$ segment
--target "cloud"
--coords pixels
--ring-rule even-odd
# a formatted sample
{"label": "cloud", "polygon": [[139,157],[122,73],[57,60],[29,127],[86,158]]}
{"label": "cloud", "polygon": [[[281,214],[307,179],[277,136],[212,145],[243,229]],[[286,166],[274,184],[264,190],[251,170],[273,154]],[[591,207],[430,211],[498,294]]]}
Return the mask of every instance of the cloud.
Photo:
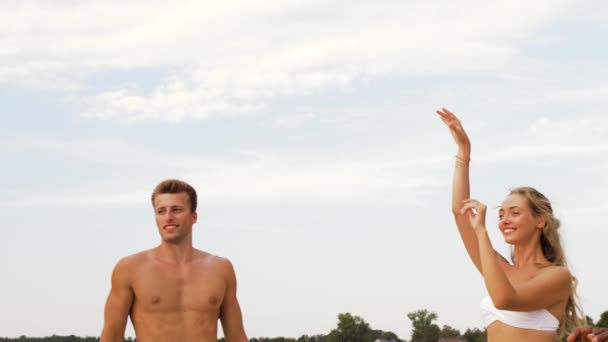
{"label": "cloud", "polygon": [[117,140],[77,140],[65,141],[34,139],[22,140],[12,149],[20,153],[42,154],[56,163],[59,158],[99,163],[95,166],[87,165],[81,172],[87,174],[86,167],[107,167],[111,169],[119,167],[132,175],[146,175],[128,181],[113,174],[95,174],[96,182],[85,187],[70,183],[57,191],[46,193],[40,190],[30,193],[22,189],[4,199],[3,205],[20,207],[24,206],[75,207],[121,205],[138,205],[147,200],[151,186],[150,181],[161,175],[176,175],[201,189],[200,198],[222,203],[238,201],[295,199],[308,201],[334,203],[364,203],[418,206],[426,189],[444,183],[433,176],[437,166],[444,164],[446,160],[418,160],[396,161],[392,158],[361,156],[357,158],[332,160],[308,158],[291,154],[287,155],[265,152],[240,152],[240,157],[233,160],[206,159],[198,156],[155,150]]}
{"label": "cloud", "polygon": [[173,169],[177,165],[187,165],[196,162],[200,159],[174,154],[163,155],[162,152],[154,151],[144,145],[136,144],[113,138],[81,139],[62,140],[33,137],[21,137],[4,145],[3,150],[8,152],[29,153],[45,158],[62,159],[67,159],[104,164],[128,166],[153,167],[166,167],[169,163]]}
{"label": "cloud", "polygon": [[498,140],[489,145],[484,146],[476,159],[482,162],[495,162],[539,158],[539,157],[555,159],[588,158],[602,158],[608,151],[608,138],[605,133],[608,128],[608,120],[601,117],[589,117],[574,119],[558,119],[540,118],[530,123],[527,129],[522,131],[502,132]]}
{"label": "cloud", "polygon": [[608,202],[596,202],[599,203],[594,205],[592,201],[591,204],[587,206],[575,208],[566,208],[562,210],[564,216],[574,216],[578,217],[579,216],[588,217],[589,215],[593,215],[603,213],[608,209]]}
{"label": "cloud", "polygon": [[21,192],[12,195],[10,200],[4,200],[0,203],[8,207],[15,208],[80,208],[105,207],[149,204],[150,190],[146,191],[129,191],[108,193],[103,191],[71,192]]}
{"label": "cloud", "polygon": [[594,86],[592,87],[581,87],[562,90],[558,91],[553,94],[549,95],[546,100],[547,102],[568,103],[574,103],[587,102],[597,100],[604,100],[608,95],[608,86]]}
{"label": "cloud", "polygon": [[274,98],[281,96],[304,96],[329,89],[344,88],[368,79],[498,69],[517,54],[517,42],[525,40],[530,33],[553,20],[569,8],[571,1],[517,1],[490,4],[480,1],[449,2],[351,1],[347,5],[322,1],[232,1],[228,3],[185,1],[170,4],[158,1],[109,2],[61,2],[29,4],[11,3],[0,5],[0,28],[6,34],[1,38],[0,65],[0,82],[50,86],[83,84],[90,75],[147,67],[164,68],[170,75],[148,91],[117,85],[82,99],[84,115],[91,118],[132,122],[147,120],[171,122],[250,113],[262,109]]}
{"label": "cloud", "polygon": [[[149,192],[151,179],[164,175],[174,175],[186,179],[202,189],[200,197],[219,202],[262,200],[296,199],[338,203],[375,203],[381,205],[395,203],[406,206],[420,206],[424,201],[424,194],[431,188],[448,185],[450,179],[443,174],[449,168],[451,155],[442,151],[425,139],[400,145],[340,157],[319,153],[314,155],[274,151],[228,151],[219,158],[200,157],[205,154],[181,153],[109,138],[60,140],[33,138],[20,138],[3,146],[3,151],[42,155],[55,161],[65,159],[97,163],[96,168],[120,166],[131,174],[149,175],[118,187],[108,185],[117,183],[115,177],[105,178],[101,174],[98,186],[88,186],[84,194],[76,190],[54,195],[35,194],[39,201],[51,201],[50,205],[120,205],[141,203],[140,194]],[[608,141],[605,132],[608,127],[608,121],[600,116],[574,119],[558,119],[541,118],[530,122],[527,129],[501,132],[481,146],[474,157],[475,162],[483,164],[532,159],[558,160],[580,158],[601,162],[608,151]],[[313,114],[307,113],[296,119],[275,122],[275,127],[288,127],[314,118]],[[38,205],[38,202],[21,201],[16,197],[13,203]]]}
{"label": "cloud", "polygon": [[83,113],[84,117],[108,120],[117,120],[132,123],[147,120],[177,122],[187,119],[206,119],[214,115],[223,114],[237,115],[254,111],[264,107],[258,103],[244,102],[233,99],[229,101],[220,96],[213,96],[203,88],[195,89],[188,89],[181,81],[175,81],[164,85],[148,96],[137,95],[125,88],[106,92],[90,97],[84,101],[87,109]]}
{"label": "cloud", "polygon": [[288,117],[284,117],[276,119],[272,124],[272,128],[291,128],[299,126],[306,122],[315,118],[315,115],[312,113],[304,113],[306,114],[294,115]]}

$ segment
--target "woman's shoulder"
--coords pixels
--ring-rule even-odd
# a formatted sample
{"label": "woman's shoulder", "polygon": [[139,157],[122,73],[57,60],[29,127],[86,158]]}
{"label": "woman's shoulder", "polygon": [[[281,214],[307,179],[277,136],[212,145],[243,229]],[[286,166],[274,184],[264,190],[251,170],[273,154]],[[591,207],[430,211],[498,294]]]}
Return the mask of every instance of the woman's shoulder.
{"label": "woman's shoulder", "polygon": [[540,268],[537,274],[538,278],[539,277],[547,278],[560,283],[567,284],[571,284],[573,277],[568,267],[561,265],[550,265]]}

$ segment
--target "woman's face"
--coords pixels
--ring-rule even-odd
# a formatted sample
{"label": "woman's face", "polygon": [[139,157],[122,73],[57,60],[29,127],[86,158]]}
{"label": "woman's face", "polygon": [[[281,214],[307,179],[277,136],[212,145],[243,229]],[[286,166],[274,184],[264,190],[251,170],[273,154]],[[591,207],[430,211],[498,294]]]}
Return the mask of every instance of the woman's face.
{"label": "woman's face", "polygon": [[528,241],[536,236],[540,233],[544,225],[544,219],[534,217],[529,205],[527,198],[518,194],[510,194],[502,203],[499,210],[499,227],[506,242],[510,244],[515,244]]}

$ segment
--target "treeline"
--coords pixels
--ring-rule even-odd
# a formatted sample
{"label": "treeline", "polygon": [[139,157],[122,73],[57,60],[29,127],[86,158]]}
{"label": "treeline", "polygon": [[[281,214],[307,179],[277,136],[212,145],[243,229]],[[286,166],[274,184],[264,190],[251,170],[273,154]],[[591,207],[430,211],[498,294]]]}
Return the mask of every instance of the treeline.
{"label": "treeline", "polygon": [[[374,329],[361,317],[352,315],[351,313],[342,313],[337,316],[338,320],[336,328],[331,331],[326,335],[322,334],[314,335],[303,335],[298,338],[282,337],[267,338],[269,337],[250,338],[250,342],[371,342],[379,340],[385,342],[406,342],[406,340],[401,338],[393,332]],[[440,328],[435,322],[438,317],[436,313],[425,310],[418,310],[410,313],[406,316],[411,321],[412,327],[411,342],[437,342],[439,338],[451,338],[458,337],[463,338],[468,342],[486,342],[485,330],[475,329],[467,329],[463,334],[458,330],[447,325]],[[219,342],[224,342],[224,339],[220,339]]]}
{"label": "treeline", "polygon": [[[485,330],[472,328],[462,332],[448,325],[439,326],[436,322],[438,318],[437,313],[426,310],[417,310],[407,314],[412,330],[408,340],[402,339],[393,332],[374,329],[362,318],[348,313],[339,314],[336,328],[332,330],[327,334],[309,335],[303,335],[298,338],[286,337],[263,337],[251,338],[249,342],[372,342],[378,340],[385,342],[437,342],[442,338],[459,338],[468,342],[487,342]],[[0,342],[100,342],[99,337],[58,336],[54,336],[38,338],[22,336],[18,338],[0,338]],[[604,311],[596,323],[592,318],[587,316],[588,324],[600,327],[608,328],[608,311]],[[136,339],[128,338],[124,342],[136,342]],[[225,342],[222,337],[218,342]]]}
{"label": "treeline", "polygon": [[[80,337],[73,335],[65,336],[54,335],[47,337],[31,337],[21,336],[18,338],[0,338],[0,342],[99,342],[101,338],[97,337]],[[137,340],[129,337],[125,339],[125,342],[134,342]]]}
{"label": "treeline", "polygon": [[[439,326],[436,322],[439,316],[434,312],[426,310],[417,310],[406,314],[411,324],[411,333],[409,340],[401,339],[394,333],[385,331],[372,329],[369,324],[360,317],[351,315],[350,313],[339,314],[337,327],[326,335],[316,335],[312,336],[304,335],[298,338],[279,337],[271,338],[252,338],[249,342],[372,342],[378,340],[385,342],[437,342],[443,338],[458,338],[467,342],[487,342],[486,331],[476,328],[468,328],[463,332],[448,325]],[[587,315],[587,324],[595,326],[608,328],[608,311],[604,311],[597,322],[594,322],[592,318]],[[224,342],[222,338],[220,342]]]}
{"label": "treeline", "polygon": [[18,338],[0,338],[0,342],[99,342],[101,338],[97,337],[79,337],[74,335],[64,336],[53,335],[48,337],[39,337],[41,338],[21,336]]}

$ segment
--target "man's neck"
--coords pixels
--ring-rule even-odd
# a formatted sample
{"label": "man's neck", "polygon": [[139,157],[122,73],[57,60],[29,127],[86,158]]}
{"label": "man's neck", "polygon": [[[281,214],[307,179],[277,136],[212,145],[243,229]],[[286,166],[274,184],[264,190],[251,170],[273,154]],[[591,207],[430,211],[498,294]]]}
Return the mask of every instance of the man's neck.
{"label": "man's neck", "polygon": [[195,250],[193,246],[191,241],[185,241],[178,243],[170,243],[162,241],[160,245],[156,249],[156,256],[160,259],[164,261],[176,263],[185,263],[190,261],[194,258]]}

